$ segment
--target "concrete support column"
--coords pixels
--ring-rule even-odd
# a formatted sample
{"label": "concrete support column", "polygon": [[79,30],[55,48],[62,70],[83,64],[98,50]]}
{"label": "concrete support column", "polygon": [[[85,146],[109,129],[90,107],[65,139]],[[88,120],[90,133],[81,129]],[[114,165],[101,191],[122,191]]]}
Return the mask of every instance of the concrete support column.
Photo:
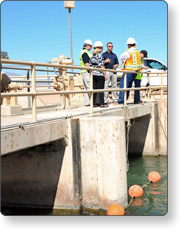
{"label": "concrete support column", "polygon": [[125,121],[123,117],[99,117],[97,118],[81,118],[80,121],[81,152],[82,192],[82,204],[87,207],[91,207],[107,209],[110,204],[114,203],[118,203],[124,206],[127,204],[127,184],[126,161],[125,131]]}
{"label": "concrete support column", "polygon": [[157,104],[152,103],[151,108],[151,114],[150,115],[146,115],[142,117],[137,118],[133,121],[132,119],[130,123],[134,123],[130,129],[129,144],[129,155],[138,155],[136,154],[145,155],[152,155],[157,156],[158,154],[158,127],[157,122],[158,124]]}
{"label": "concrete support column", "polygon": [[143,153],[143,155],[158,155],[158,141],[159,143],[158,134],[158,118],[157,105],[156,103],[152,103],[152,107],[151,116],[149,120],[149,123],[147,131]]}
{"label": "concrete support column", "polygon": [[159,141],[159,154],[162,155],[167,155],[167,101],[159,101],[157,102],[158,114],[158,125]]}

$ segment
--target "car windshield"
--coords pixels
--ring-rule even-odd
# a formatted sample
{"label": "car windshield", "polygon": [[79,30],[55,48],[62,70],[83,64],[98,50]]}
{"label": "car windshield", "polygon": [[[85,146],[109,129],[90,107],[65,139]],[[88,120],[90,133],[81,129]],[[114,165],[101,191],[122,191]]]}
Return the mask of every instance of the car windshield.
{"label": "car windshield", "polygon": [[152,60],[146,60],[148,59],[144,60],[144,65],[150,68],[156,69],[160,69],[159,70],[164,68],[164,66],[160,63],[158,61]]}

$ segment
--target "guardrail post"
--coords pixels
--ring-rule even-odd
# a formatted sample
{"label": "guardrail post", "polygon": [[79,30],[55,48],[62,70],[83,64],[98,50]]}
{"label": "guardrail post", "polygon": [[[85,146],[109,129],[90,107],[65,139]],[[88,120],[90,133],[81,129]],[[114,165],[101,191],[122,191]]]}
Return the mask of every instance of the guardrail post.
{"label": "guardrail post", "polygon": [[161,72],[161,100],[163,100],[163,74]]}
{"label": "guardrail post", "polygon": [[[151,74],[147,73],[147,82],[149,86],[150,84],[150,75]],[[148,92],[147,101],[149,101],[150,97],[150,89],[148,87]]]}
{"label": "guardrail post", "polygon": [[[127,74],[125,71],[124,76],[124,89],[127,89]],[[124,105],[127,105],[127,90],[125,90],[124,93]]]}
{"label": "guardrail post", "polygon": [[[90,96],[90,113],[89,114],[91,118],[93,115],[93,94],[91,91]],[[93,70],[90,70],[90,90],[93,90]]]}
{"label": "guardrail post", "polygon": [[[35,63],[32,63],[31,68],[31,76],[32,92],[35,93],[36,93],[36,82],[35,67]],[[37,113],[36,106],[37,102],[36,99],[36,95],[32,95],[32,121],[35,122],[37,121]]]}
{"label": "guardrail post", "polygon": [[[30,98],[28,95],[28,108],[30,108],[31,107]],[[29,70],[27,70],[27,79],[29,82]],[[28,92],[30,92],[30,88],[28,86],[27,91]],[[31,83],[27,82],[27,85],[30,86],[30,84]]]}

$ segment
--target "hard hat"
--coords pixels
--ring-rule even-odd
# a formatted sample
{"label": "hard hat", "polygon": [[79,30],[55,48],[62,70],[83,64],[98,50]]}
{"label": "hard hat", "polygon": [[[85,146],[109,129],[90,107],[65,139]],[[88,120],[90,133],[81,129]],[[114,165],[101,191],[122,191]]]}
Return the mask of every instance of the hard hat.
{"label": "hard hat", "polygon": [[125,44],[136,44],[137,43],[134,38],[131,37],[127,39],[127,43]]}
{"label": "hard hat", "polygon": [[100,41],[96,41],[94,44],[94,48],[97,47],[103,47],[103,43]]}
{"label": "hard hat", "polygon": [[84,44],[91,45],[92,47],[92,41],[88,39],[87,38],[84,42]]}

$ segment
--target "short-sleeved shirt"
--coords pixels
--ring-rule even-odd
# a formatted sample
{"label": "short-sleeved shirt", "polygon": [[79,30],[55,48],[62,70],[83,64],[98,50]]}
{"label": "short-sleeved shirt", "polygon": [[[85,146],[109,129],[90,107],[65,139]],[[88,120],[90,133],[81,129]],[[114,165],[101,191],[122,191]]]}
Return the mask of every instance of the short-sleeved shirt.
{"label": "short-sleeved shirt", "polygon": [[105,68],[108,69],[113,69],[113,65],[118,64],[119,64],[118,59],[116,55],[117,54],[112,53],[114,52],[110,53],[107,51],[106,52],[102,54],[104,58],[104,60],[109,59],[107,58],[111,59],[111,63],[105,63]]}
{"label": "short-sleeved shirt", "polygon": [[87,53],[84,53],[82,56],[82,57],[84,64],[89,63],[90,58],[89,57]]}
{"label": "short-sleeved shirt", "polygon": [[[91,56],[90,61],[90,67],[96,68],[100,68],[101,65],[104,65],[104,59],[102,55],[98,53],[98,54]],[[94,70],[93,73],[93,75],[98,76],[103,76],[104,78],[104,75],[102,71],[98,71]]]}

